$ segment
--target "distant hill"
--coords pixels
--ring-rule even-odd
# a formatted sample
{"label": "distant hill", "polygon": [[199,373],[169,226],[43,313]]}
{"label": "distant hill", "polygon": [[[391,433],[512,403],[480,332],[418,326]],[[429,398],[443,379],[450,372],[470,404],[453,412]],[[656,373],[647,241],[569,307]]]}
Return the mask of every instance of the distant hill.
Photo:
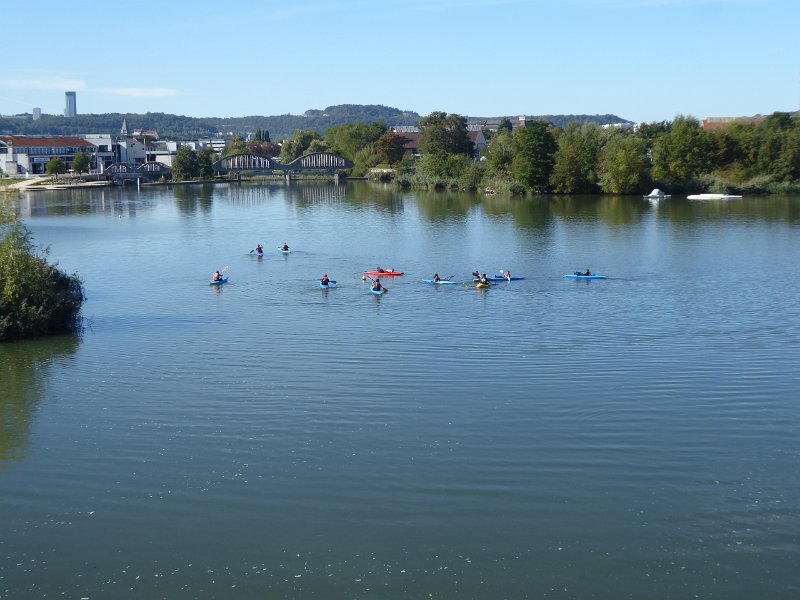
{"label": "distant hill", "polygon": [[[130,131],[135,129],[156,130],[161,138],[189,139],[214,136],[220,133],[242,136],[257,129],[269,131],[272,142],[292,136],[295,130],[315,130],[321,133],[334,126],[350,123],[371,123],[379,120],[390,126],[398,125],[415,126],[422,117],[417,113],[379,105],[344,104],[329,107],[322,110],[310,109],[302,115],[254,116],[227,118],[210,117],[198,118],[161,113],[134,114],[130,113],[82,114],[72,118],[53,115],[44,115],[36,121],[24,117],[0,118],[0,134],[13,135],[74,135],[92,133],[118,134],[124,119]],[[558,127],[563,127],[571,121],[592,122],[599,124],[629,122],[614,115],[549,115],[533,116],[527,115],[528,119],[547,119]]]}

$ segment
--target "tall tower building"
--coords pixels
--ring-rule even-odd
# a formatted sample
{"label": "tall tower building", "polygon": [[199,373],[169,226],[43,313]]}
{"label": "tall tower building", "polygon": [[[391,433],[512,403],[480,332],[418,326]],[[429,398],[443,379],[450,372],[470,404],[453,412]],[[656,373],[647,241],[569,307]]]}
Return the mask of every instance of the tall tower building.
{"label": "tall tower building", "polygon": [[76,102],[76,91],[66,91],[65,94],[66,104],[64,114],[65,117],[74,117],[77,115]]}
{"label": "tall tower building", "polygon": [[41,118],[41,108],[39,107],[34,107],[32,113],[32,120],[37,120]]}

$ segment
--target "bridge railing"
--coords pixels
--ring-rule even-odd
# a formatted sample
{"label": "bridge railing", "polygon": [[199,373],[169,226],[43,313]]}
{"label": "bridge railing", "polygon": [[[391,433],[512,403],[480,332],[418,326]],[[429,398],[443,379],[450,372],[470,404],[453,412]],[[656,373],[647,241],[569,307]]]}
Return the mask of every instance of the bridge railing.
{"label": "bridge railing", "polygon": [[288,164],[283,164],[272,158],[254,154],[235,154],[220,159],[213,164],[214,172],[243,171],[282,171],[325,170],[348,169],[353,167],[352,162],[336,154],[323,152],[305,154]]}

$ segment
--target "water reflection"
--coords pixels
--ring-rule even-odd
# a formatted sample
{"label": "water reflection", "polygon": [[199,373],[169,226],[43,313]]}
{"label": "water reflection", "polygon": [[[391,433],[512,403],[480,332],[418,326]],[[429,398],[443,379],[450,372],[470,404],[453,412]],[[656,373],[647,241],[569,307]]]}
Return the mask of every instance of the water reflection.
{"label": "water reflection", "polygon": [[60,336],[10,344],[0,344],[0,426],[0,468],[5,462],[23,459],[33,415],[42,397],[46,391],[46,380],[49,368],[56,360],[75,355],[81,339],[76,336]]}
{"label": "water reflection", "polygon": [[442,221],[456,217],[465,217],[481,205],[482,195],[474,193],[448,192],[419,191],[414,194],[420,213],[432,222]]}
{"label": "water reflection", "polygon": [[800,226],[800,204],[795,196],[788,196],[772,195],[770,196],[753,196],[735,200],[692,201],[681,198],[674,198],[659,202],[653,206],[660,220],[666,219],[673,223],[686,223],[708,221],[722,221],[731,219],[751,221],[784,222]]}
{"label": "water reflection", "polygon": [[24,218],[56,216],[69,216],[98,214],[119,215],[132,217],[136,216],[137,206],[144,200],[134,192],[129,192],[107,188],[64,190],[40,192],[29,192],[20,197],[17,201],[18,214]]}
{"label": "water reflection", "polygon": [[213,204],[214,188],[214,184],[175,186],[172,189],[178,210],[185,215],[192,215],[198,212],[205,214],[209,214]]}

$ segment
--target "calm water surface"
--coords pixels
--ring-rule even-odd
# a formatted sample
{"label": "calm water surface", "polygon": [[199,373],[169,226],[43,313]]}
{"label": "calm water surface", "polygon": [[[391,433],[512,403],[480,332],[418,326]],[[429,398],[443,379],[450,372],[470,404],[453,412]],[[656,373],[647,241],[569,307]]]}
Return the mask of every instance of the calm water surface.
{"label": "calm water surface", "polygon": [[[275,598],[380,599],[388,598],[737,599],[800,597],[800,291],[800,196],[703,203],[677,198],[654,205],[636,198],[563,197],[527,200],[452,194],[403,194],[361,183],[342,186],[197,187],[32,194],[21,198],[20,213],[52,260],[85,279],[84,334],[0,346],[0,598]],[[491,274],[504,268],[527,279],[476,291],[471,285],[431,286],[419,282],[437,272],[464,282],[475,269]],[[379,265],[404,270],[382,298],[371,295],[360,274]],[[609,280],[571,282],[562,275],[589,267]],[[210,274],[226,266],[230,281],[219,289],[207,285]],[[335,290],[318,288],[323,272],[339,282]],[[261,241],[268,251],[260,260],[249,252]],[[276,251],[285,240],[295,251],[287,256]]]}

